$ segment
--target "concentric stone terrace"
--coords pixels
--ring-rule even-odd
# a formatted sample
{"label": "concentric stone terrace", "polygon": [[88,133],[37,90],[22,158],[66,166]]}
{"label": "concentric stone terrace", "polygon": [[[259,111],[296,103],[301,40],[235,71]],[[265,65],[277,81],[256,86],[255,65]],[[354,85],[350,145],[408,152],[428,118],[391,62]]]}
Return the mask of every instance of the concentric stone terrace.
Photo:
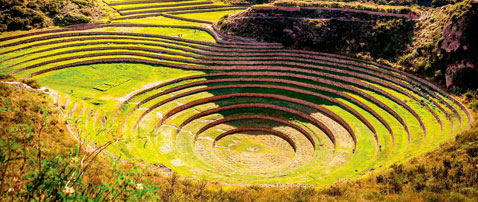
{"label": "concentric stone terrace", "polygon": [[[472,120],[466,108],[459,102],[438,87],[422,79],[386,66],[331,54],[287,49],[278,44],[261,43],[223,35],[203,26],[156,25],[120,23],[114,24],[96,24],[7,36],[0,39],[1,71],[24,79],[35,79],[43,85],[59,92],[62,96],[58,103],[69,117],[73,117],[83,137],[98,143],[108,141],[105,131],[117,134],[116,143],[109,149],[111,153],[124,158],[168,167],[184,176],[195,176],[230,183],[266,184],[285,183],[312,183],[325,184],[352,177],[406,159],[434,148],[468,127]],[[125,7],[120,10],[127,15],[146,14],[148,10],[138,11]],[[208,2],[197,2],[192,4],[206,6]]]}

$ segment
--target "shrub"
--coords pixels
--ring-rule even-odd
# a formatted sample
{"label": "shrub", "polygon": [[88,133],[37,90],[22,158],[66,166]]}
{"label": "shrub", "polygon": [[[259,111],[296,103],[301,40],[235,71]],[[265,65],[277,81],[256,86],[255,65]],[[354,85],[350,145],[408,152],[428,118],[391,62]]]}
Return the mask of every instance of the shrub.
{"label": "shrub", "polygon": [[31,79],[26,80],[22,81],[29,86],[35,89],[39,89],[41,87],[39,83],[35,80]]}
{"label": "shrub", "polygon": [[344,195],[345,191],[346,191],[345,187],[333,186],[332,185],[329,189],[325,190],[325,192],[327,195],[334,196],[340,196]]}
{"label": "shrub", "polygon": [[87,23],[91,21],[91,20],[89,17],[85,16],[82,14],[68,14],[70,13],[63,15],[59,15],[54,18],[54,21],[55,25],[64,26],[75,24]]}
{"label": "shrub", "polygon": [[11,80],[15,78],[11,75],[9,74],[8,74],[0,74],[0,80]]}
{"label": "shrub", "polygon": [[478,100],[473,101],[470,105],[471,109],[475,111],[478,111]]}
{"label": "shrub", "polygon": [[83,0],[73,0],[73,4],[74,3],[81,7],[85,6],[91,3],[87,2],[89,1]]}
{"label": "shrub", "polygon": [[474,157],[473,158],[478,156],[478,146],[474,147],[472,147],[467,149],[467,152],[470,157]]}

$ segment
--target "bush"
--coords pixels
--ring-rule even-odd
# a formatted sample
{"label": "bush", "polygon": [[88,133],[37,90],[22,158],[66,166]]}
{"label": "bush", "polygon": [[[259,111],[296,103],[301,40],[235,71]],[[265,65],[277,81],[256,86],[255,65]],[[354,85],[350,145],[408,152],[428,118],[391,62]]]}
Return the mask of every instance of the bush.
{"label": "bush", "polygon": [[31,79],[30,79],[23,81],[24,83],[31,87],[35,89],[39,89],[41,87],[39,83],[35,80]]}
{"label": "bush", "polygon": [[74,3],[81,7],[88,5],[89,5],[89,2],[85,0],[73,0],[73,4]]}
{"label": "bush", "polygon": [[9,74],[8,74],[0,74],[0,80],[11,80],[15,78],[11,75]]}
{"label": "bush", "polygon": [[475,111],[478,111],[478,100],[473,101],[470,105],[471,109]]}
{"label": "bush", "polygon": [[59,15],[54,18],[54,21],[55,25],[64,26],[75,24],[87,23],[91,21],[91,20],[89,17],[85,16],[82,14],[68,14],[70,13],[63,15]]}
{"label": "bush", "polygon": [[345,187],[333,186],[332,185],[329,189],[325,190],[325,193],[330,196],[343,196],[346,190]]}

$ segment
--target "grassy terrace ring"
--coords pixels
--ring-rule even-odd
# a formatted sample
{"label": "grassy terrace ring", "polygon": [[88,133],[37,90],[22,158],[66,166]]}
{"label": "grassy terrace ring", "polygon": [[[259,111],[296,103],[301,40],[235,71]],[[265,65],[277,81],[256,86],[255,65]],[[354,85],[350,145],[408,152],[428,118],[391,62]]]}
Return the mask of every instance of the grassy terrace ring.
{"label": "grassy terrace ring", "polygon": [[[287,49],[278,44],[261,43],[223,35],[203,26],[189,25],[152,25],[122,22],[115,24],[95,24],[0,37],[0,71],[20,78],[35,79],[42,85],[55,90],[61,95],[57,103],[74,122],[83,137],[99,144],[108,141],[106,133],[118,135],[117,142],[109,148],[110,152],[125,159],[166,166],[184,176],[193,176],[226,183],[249,184],[281,184],[294,183],[327,184],[359,176],[371,170],[402,161],[437,147],[468,127],[472,121],[467,109],[450,95],[427,81],[385,66],[332,54]],[[110,4],[125,14],[135,12],[141,14],[168,7],[161,4],[146,5],[140,0],[132,6],[122,1]],[[207,1],[163,1],[175,6],[209,6]]]}

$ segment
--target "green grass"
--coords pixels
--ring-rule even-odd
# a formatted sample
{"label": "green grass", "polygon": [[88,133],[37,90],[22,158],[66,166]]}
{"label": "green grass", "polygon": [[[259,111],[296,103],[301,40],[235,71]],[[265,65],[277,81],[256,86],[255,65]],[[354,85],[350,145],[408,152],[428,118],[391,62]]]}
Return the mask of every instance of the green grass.
{"label": "green grass", "polygon": [[[274,182],[286,183],[293,180],[297,180],[301,176],[309,176],[308,181],[302,182],[317,183],[331,183],[341,178],[341,176],[349,176],[351,170],[358,170],[357,175],[368,170],[372,167],[377,167],[388,162],[391,163],[395,160],[403,160],[402,155],[394,156],[394,154],[405,152],[414,155],[429,150],[429,148],[420,147],[423,135],[417,121],[406,110],[402,109],[386,98],[373,93],[374,92],[368,92],[398,111],[410,127],[412,134],[412,142],[410,147],[406,151],[407,143],[407,138],[405,133],[395,133],[397,143],[392,153],[385,151],[372,159],[369,156],[374,156],[375,150],[375,142],[371,134],[366,127],[348,113],[337,107],[327,107],[329,108],[354,125],[360,124],[362,129],[357,131],[357,135],[360,142],[357,152],[353,157],[349,155],[351,148],[339,146],[335,156],[339,156],[347,162],[345,165],[338,162],[334,162],[317,167],[311,163],[297,170],[286,172],[280,172],[287,177],[278,177],[277,173],[274,178]],[[274,175],[263,175],[259,178],[254,175],[248,175],[236,173],[226,178],[213,173],[218,170],[212,169],[218,164],[213,161],[205,161],[203,157],[190,158],[195,154],[193,146],[180,147],[167,154],[157,156],[158,153],[149,151],[152,147],[144,147],[144,143],[153,145],[164,146],[171,143],[170,136],[160,137],[164,133],[171,133],[175,130],[167,127],[162,127],[160,134],[149,142],[143,141],[132,142],[118,147],[121,152],[130,155],[136,156],[147,161],[164,163],[178,172],[186,176],[191,175],[197,176],[195,168],[210,168],[208,172],[201,172],[210,179],[231,181],[239,183],[244,181],[262,183],[267,183],[267,178]],[[168,124],[177,125],[179,120],[183,120],[195,112],[191,109],[185,111],[177,116],[171,118]],[[384,128],[377,128],[381,137],[383,148],[389,148],[390,144],[390,139],[387,132]],[[179,142],[191,145],[190,138],[190,134],[183,132],[177,137]],[[183,103],[206,96],[212,96],[209,94],[201,94],[201,96],[189,96],[176,101]],[[179,105],[176,103],[165,105],[154,111],[161,112]],[[142,125],[153,127],[158,119],[153,116]],[[390,118],[390,123],[393,127],[395,131],[403,131],[398,123],[393,123],[394,118]],[[434,123],[434,119],[423,119],[428,125]],[[178,164],[178,159],[189,160],[184,165]],[[73,75],[85,78],[89,76],[79,74],[75,70]],[[405,99],[404,95],[393,93],[400,99]],[[323,162],[321,158],[312,160],[311,162]],[[128,74],[138,69],[133,68],[131,71],[124,71]],[[415,109],[420,109],[417,104],[411,106]],[[429,126],[429,134],[435,133]],[[419,114],[425,114],[428,112],[424,111],[418,111]],[[327,177],[318,178],[315,176],[323,176],[327,173]],[[131,90],[124,88],[123,94]],[[231,168],[224,167],[225,171],[231,170]],[[57,78],[51,78],[48,80],[61,80]],[[115,103],[109,103],[105,106],[111,106]],[[368,120],[374,120],[370,114]],[[241,100],[235,100],[234,103],[239,103]],[[71,82],[79,78],[71,78]],[[115,71],[123,71],[123,69],[119,70],[116,67]],[[109,68],[105,63],[103,68]],[[415,149],[419,150],[416,152],[411,152]],[[374,125],[379,125],[377,120]],[[105,73],[110,74],[111,70]],[[251,100],[244,100],[245,103]],[[274,103],[272,100],[267,103]],[[101,74],[97,77],[105,76]],[[91,92],[91,87],[87,89]],[[90,94],[90,92],[85,92],[85,94]],[[377,107],[376,111],[381,111]],[[165,98],[170,96],[163,96]]]}
{"label": "green grass", "polygon": [[149,24],[168,25],[181,25],[198,26],[202,24],[203,23],[199,23],[184,21],[160,16],[158,17],[151,17],[136,19],[131,19],[123,20],[119,19],[114,21],[114,23],[132,23]]}
{"label": "green grass", "polygon": [[[141,86],[151,82],[171,79],[179,75],[184,76],[200,73],[193,71],[187,71],[174,69],[163,67],[159,67],[147,65],[129,64],[115,64],[113,67],[109,64],[98,64],[96,65],[84,66],[72,68],[52,74],[47,74],[36,77],[36,78],[41,84],[58,90],[65,93],[70,93],[73,89],[73,96],[79,98],[88,97],[92,97],[96,99],[100,99],[106,101],[105,107],[109,106],[110,109],[116,105],[117,101],[110,98],[121,97],[132,91],[141,87]],[[103,92],[99,92],[93,89],[93,87],[118,78],[126,78],[131,79],[128,83],[124,83],[121,87],[112,91]]]}
{"label": "green grass", "polygon": [[[108,32],[132,32],[150,34],[157,34],[176,37],[180,34],[183,34],[182,38],[186,39],[206,41],[210,42],[214,42],[214,38],[209,34],[205,32],[200,30],[184,29],[178,28],[144,27],[107,27],[103,28],[98,28],[85,30],[91,32],[99,31]],[[4,42],[0,42],[0,45],[3,45],[31,38],[39,37],[48,35],[50,34],[40,34],[42,35],[29,36],[11,40]],[[8,47],[2,50],[2,52],[18,48],[23,46],[20,45],[12,47]],[[59,40],[59,39],[50,39],[48,40],[44,40],[41,42],[46,42],[50,41]],[[64,37],[60,39],[68,39],[73,37]],[[35,44],[40,42],[34,42],[28,44]],[[146,37],[137,37],[140,38],[148,38]],[[61,32],[64,33],[70,33],[68,32]],[[100,34],[95,36],[101,36]]]}
{"label": "green grass", "polygon": [[[360,163],[359,162],[364,162],[365,159],[357,158],[355,159],[346,166],[349,166],[355,168],[359,168]],[[366,145],[363,147],[369,147],[374,144],[373,140],[371,138],[370,145]],[[368,158],[369,155],[366,155],[358,153],[356,156],[363,156],[367,158]],[[177,158],[176,156],[171,156],[170,160],[173,160]],[[365,167],[371,166],[367,163],[365,164],[367,165],[362,165]],[[349,172],[350,168],[348,169],[345,168],[343,169]],[[182,98],[180,102],[187,102],[185,101],[187,100],[183,101]],[[358,137],[362,140],[363,140],[361,136]],[[191,150],[188,154],[192,154]],[[191,169],[192,168],[188,168],[184,170]],[[243,179],[244,175],[240,178]],[[357,161],[357,163],[352,163],[356,161]],[[183,169],[179,168],[177,169],[181,170]],[[317,175],[321,174],[319,173],[315,174]],[[357,149],[360,151],[363,151],[359,149]],[[164,129],[167,130],[171,130],[169,129]],[[375,165],[378,166],[378,163]],[[187,136],[186,134],[183,135]],[[234,101],[237,102],[237,101],[238,100]],[[340,174],[341,173],[337,174],[340,175]],[[168,108],[170,107],[165,107]],[[162,110],[157,110],[160,111]],[[192,110],[187,110],[190,111]],[[189,112],[192,113],[194,112]],[[345,117],[347,116],[342,116]],[[175,120],[177,119],[176,117]],[[347,119],[348,120],[351,118]],[[362,144],[364,145],[363,142]],[[183,152],[178,152],[181,153]],[[321,169],[316,169],[319,170]],[[335,171],[338,172],[340,171]],[[187,117],[186,115],[185,117]],[[407,120],[409,120],[408,118]],[[173,124],[172,122],[171,124]],[[369,133],[368,135],[370,135]],[[397,133],[396,135],[398,135]],[[405,144],[404,146],[406,146]],[[172,166],[174,166],[173,164]],[[286,179],[285,181],[287,181]],[[406,117],[405,118],[406,120]]]}
{"label": "green grass", "polygon": [[[391,126],[395,136],[395,145],[387,129],[371,114],[347,100],[329,93],[317,92],[335,98],[361,113],[376,128],[382,151],[378,151],[374,135],[360,120],[344,109],[331,103],[312,97],[282,90],[250,88],[244,89],[224,89],[207,91],[180,98],[158,107],[146,115],[140,123],[138,128],[134,129],[137,119],[150,107],[160,101],[190,90],[202,88],[207,86],[195,86],[153,99],[128,115],[138,102],[164,90],[204,79],[189,80],[166,86],[139,96],[133,99],[120,110],[113,123],[113,119],[121,102],[135,93],[150,86],[186,76],[202,74],[212,72],[191,71],[144,64],[114,63],[79,66],[51,72],[34,77],[41,85],[58,91],[62,97],[61,104],[70,103],[65,109],[67,115],[73,110],[73,119],[78,120],[77,126],[82,129],[83,137],[99,144],[108,142],[112,138],[104,135],[106,130],[114,132],[123,139],[109,148],[110,152],[131,161],[141,160],[150,163],[163,164],[183,176],[203,177],[209,180],[242,184],[284,184],[288,183],[331,184],[344,179],[357,178],[374,169],[379,170],[397,162],[402,162],[436,148],[467,127],[468,123],[463,111],[459,110],[464,123],[459,128],[458,119],[454,117],[455,131],[451,132],[451,123],[446,119],[445,114],[434,107],[435,111],[444,123],[442,132],[434,117],[421,104],[398,92],[375,83],[364,81],[385,91],[403,101],[418,113],[427,127],[427,134],[425,138],[419,123],[413,115],[389,98],[372,91],[355,86],[360,90],[369,94],[387,105],[401,116],[410,130],[411,142],[401,124],[391,115],[375,104],[350,92],[345,92],[371,108],[383,117]],[[183,104],[200,99],[228,93],[245,93],[243,92],[266,93],[287,96],[319,104],[344,119],[350,124],[358,139],[356,153],[352,152],[354,145],[350,136],[339,124],[309,108],[293,103],[265,98],[237,98],[213,102],[186,109],[166,120],[165,124],[159,128],[159,133],[152,132],[160,120],[168,111]],[[237,109],[205,116],[188,124],[177,135],[175,127],[196,113],[221,106],[253,102],[267,103],[299,110],[311,115],[332,129],[337,139],[337,149],[333,151],[333,145],[324,133],[317,127],[307,121],[287,113],[270,110]],[[210,129],[203,133],[196,143],[192,135],[204,125],[214,120],[239,114],[248,115],[254,114],[273,115],[293,122],[312,134],[318,149],[314,151],[307,139],[292,128],[284,127],[271,122],[259,122],[248,120],[229,122]],[[57,45],[76,44],[92,40],[82,36],[83,41],[70,42],[58,44],[38,46],[0,56],[0,61],[17,55],[26,55],[20,58],[3,63],[1,67],[15,64],[22,61],[65,51],[111,46],[145,47],[184,53],[177,49],[162,48],[158,41],[158,45],[106,44],[110,40],[94,40],[105,44],[69,47],[36,54],[28,54],[33,51],[46,49]],[[264,126],[287,131],[298,144],[298,151],[291,156],[290,145],[273,139],[264,143],[261,138],[245,135],[232,135],[223,139],[216,143],[220,147],[212,148],[213,139],[225,131],[237,127]],[[182,34],[185,39],[214,42],[214,38],[205,32],[188,29],[142,27],[107,27],[87,31],[126,32],[157,34],[171,36]],[[160,17],[115,21],[115,23],[140,23],[170,25],[186,25],[203,26],[199,23],[192,23]],[[65,57],[81,55],[91,53],[125,51],[121,49],[104,51],[85,51],[39,59],[18,65],[1,73],[7,73],[17,69],[38,63]],[[178,15],[187,18],[215,21],[224,15],[234,13],[238,11],[226,11]],[[107,56],[77,59],[50,64],[20,73],[14,76],[22,77],[37,71],[87,59],[114,58],[119,56]],[[265,165],[261,165],[256,168],[248,168],[247,164],[255,158],[259,159],[264,158]],[[49,41],[53,42],[62,39],[52,39],[5,48],[5,51]],[[117,41],[126,42],[150,42],[148,37],[131,37],[135,39],[122,39]],[[321,86],[342,91],[338,87],[297,79],[288,79]],[[0,43],[4,44],[34,37],[33,36]],[[152,60],[157,59],[126,55],[121,57],[131,57]],[[163,53],[164,56],[182,58],[187,57]],[[282,161],[275,156],[282,156],[286,159],[292,159],[291,162]],[[127,53],[155,53],[131,50]],[[306,90],[317,91],[285,84],[279,84]],[[327,66],[341,70],[350,70],[332,65]],[[256,152],[249,151],[250,147],[256,147],[260,150]],[[407,92],[421,99],[417,94],[403,88]],[[188,43],[180,43],[179,47],[187,47]],[[337,75],[346,76],[345,74],[323,71]],[[107,117],[104,128],[102,121],[103,117]],[[208,84],[212,86],[235,83]],[[280,85],[277,83],[262,83],[272,85]],[[94,110],[89,118],[90,110]],[[246,155],[252,155],[249,160]]]}
{"label": "green grass", "polygon": [[[195,10],[194,7],[199,6],[206,6],[204,5],[181,5],[179,6],[171,6],[167,7],[153,8],[137,9],[135,10],[123,11],[123,13],[133,12],[140,11],[154,11],[149,13],[156,13],[155,10],[169,9],[184,8],[192,8],[189,10]],[[135,7],[138,8],[140,7]],[[146,14],[145,12],[144,14]],[[132,14],[131,16],[133,16]]]}
{"label": "green grass", "polygon": [[241,11],[243,11],[243,9],[237,9],[239,10],[222,11],[212,12],[200,13],[182,14],[177,15],[177,16],[187,18],[194,19],[205,20],[215,22],[219,20],[221,18],[226,15],[233,14],[235,14]]}
{"label": "green grass", "polygon": [[[118,9],[135,8],[143,7],[148,6],[168,5],[183,3],[203,2],[206,2],[203,0],[192,0],[190,1],[170,2],[158,2],[154,3],[136,4],[130,4],[113,6],[113,8]],[[164,9],[161,7],[159,8],[155,8],[158,9]],[[132,10],[130,11],[134,11],[136,10]],[[166,8],[168,7],[163,7]]]}

